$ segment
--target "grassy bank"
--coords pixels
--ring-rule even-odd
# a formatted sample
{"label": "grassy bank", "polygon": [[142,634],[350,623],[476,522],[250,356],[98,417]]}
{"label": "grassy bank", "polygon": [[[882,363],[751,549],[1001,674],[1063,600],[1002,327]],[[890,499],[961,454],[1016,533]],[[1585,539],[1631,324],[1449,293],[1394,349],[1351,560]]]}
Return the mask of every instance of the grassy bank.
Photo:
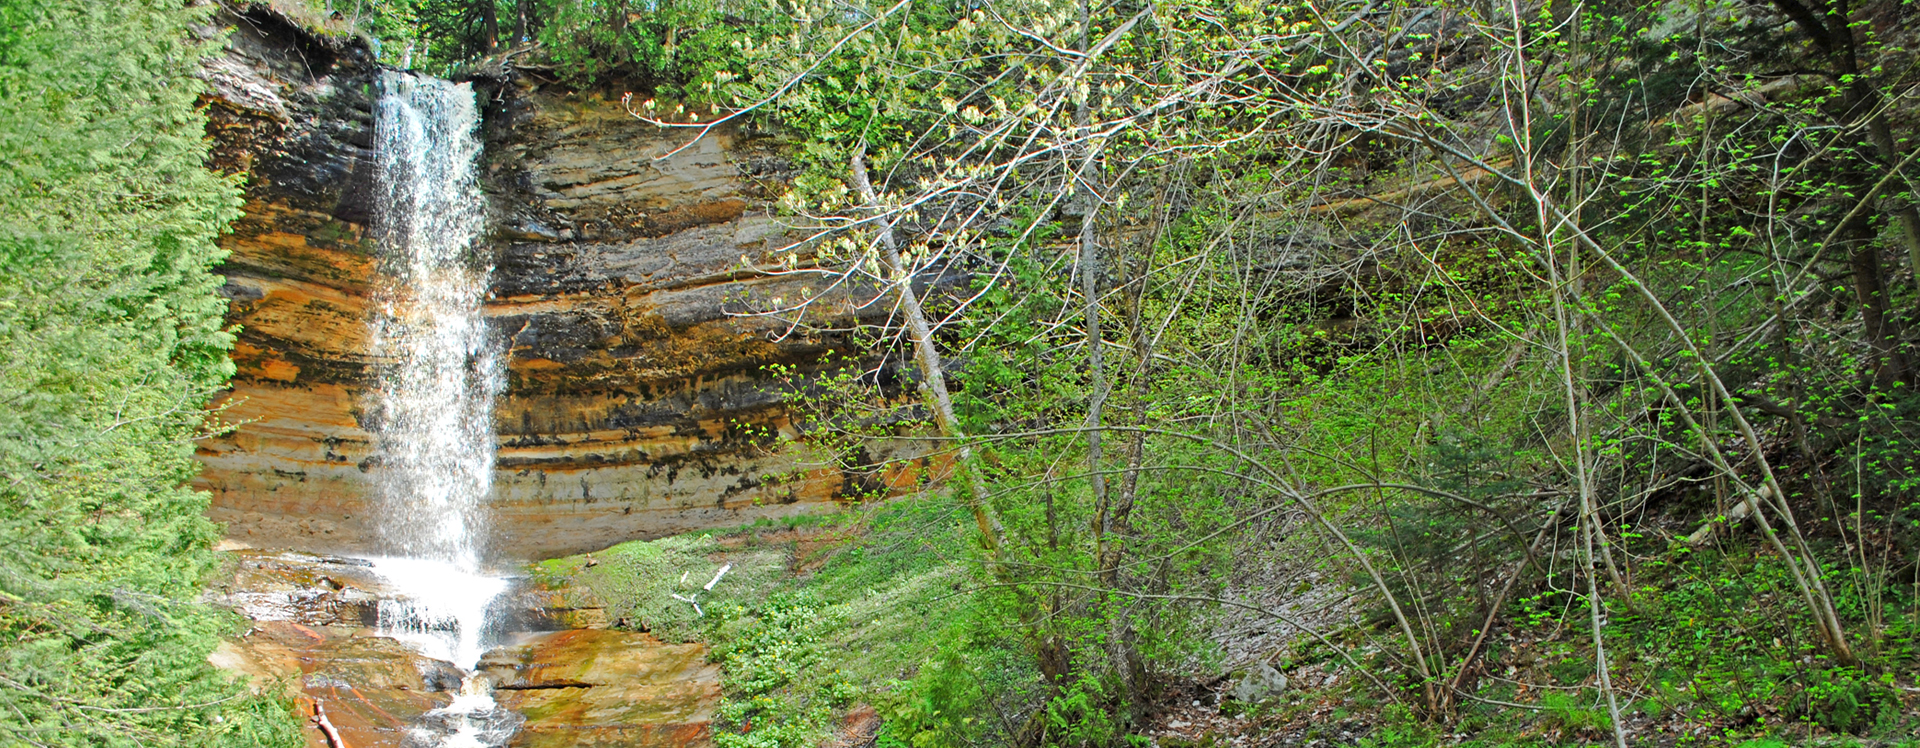
{"label": "grassy bank", "polygon": [[[1022,624],[975,563],[963,520],[949,500],[927,496],[856,508],[840,514],[750,525],[621,546],[543,563],[537,571],[551,584],[572,590],[580,604],[603,606],[615,626],[675,641],[706,641],[724,669],[722,747],[823,746],[870,728],[869,714],[880,718],[880,746],[1004,745],[1039,732],[1041,685]],[[1917,655],[1912,595],[1893,586],[1849,584],[1846,570],[1832,570],[1850,625],[1879,627],[1866,670],[1838,666],[1819,652],[1782,566],[1769,560],[1750,534],[1697,550],[1664,549],[1654,537],[1624,550],[1641,554],[1634,596],[1609,602],[1608,663],[1632,744],[1655,746],[1914,746]],[[1159,745],[1557,746],[1611,742],[1583,597],[1553,575],[1515,592],[1502,607],[1444,722],[1415,711],[1420,685],[1395,676],[1393,629],[1364,603],[1316,637],[1298,634],[1279,642],[1265,658],[1289,677],[1293,687],[1259,705],[1236,702],[1218,659],[1193,658],[1185,671],[1159,673],[1128,740]],[[1195,636],[1224,638],[1228,609],[1214,609]],[[1305,542],[1278,549],[1303,568],[1317,565]],[[1883,590],[1877,601],[1850,595],[1855,588]]]}
{"label": "grassy bank", "polygon": [[1036,678],[1019,659],[1018,633],[992,624],[993,595],[978,592],[966,539],[949,503],[940,498],[910,498],[827,516],[761,522],[723,530],[620,545],[601,552],[546,561],[535,570],[550,585],[573,588],[585,604],[602,605],[616,628],[649,632],[667,641],[707,641],[724,667],[726,693],[718,742],[723,746],[812,746],[839,732],[846,713],[872,706],[885,721],[882,744],[924,745],[919,733],[982,737],[1007,731],[1007,724],[992,724],[995,700],[1015,704]]}

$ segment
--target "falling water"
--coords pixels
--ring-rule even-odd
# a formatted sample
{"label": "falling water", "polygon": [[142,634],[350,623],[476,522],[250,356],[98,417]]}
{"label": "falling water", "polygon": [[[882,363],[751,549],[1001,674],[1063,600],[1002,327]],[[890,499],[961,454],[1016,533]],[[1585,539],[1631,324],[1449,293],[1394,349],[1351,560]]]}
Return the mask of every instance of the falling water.
{"label": "falling water", "polygon": [[[377,110],[375,151],[379,196],[380,303],[372,328],[372,350],[379,372],[371,403],[379,466],[374,475],[378,532],[388,556],[374,559],[374,568],[393,585],[399,597],[380,604],[380,627],[384,633],[412,644],[429,657],[446,660],[471,673],[480,658],[489,604],[506,588],[506,580],[486,575],[482,563],[487,524],[485,510],[494,465],[493,402],[502,387],[499,359],[480,311],[489,270],[476,245],[485,225],[485,204],[476,179],[478,109],[470,85],[385,71]],[[485,680],[471,675],[452,705],[428,714],[408,738],[409,745],[450,747],[496,745],[512,733],[514,717],[496,708]]]}
{"label": "falling water", "polygon": [[489,269],[475,257],[475,241],[484,227],[485,208],[475,175],[478,113],[470,86],[388,71],[384,76],[376,127],[377,174],[382,192],[379,211],[383,303],[373,326],[373,354],[383,364],[377,394],[380,469],[375,482],[386,520],[379,528],[388,547],[411,557],[443,562],[468,572],[477,571],[485,528],[484,502],[490,490],[494,458],[492,405],[501,384],[498,363],[480,312]]}

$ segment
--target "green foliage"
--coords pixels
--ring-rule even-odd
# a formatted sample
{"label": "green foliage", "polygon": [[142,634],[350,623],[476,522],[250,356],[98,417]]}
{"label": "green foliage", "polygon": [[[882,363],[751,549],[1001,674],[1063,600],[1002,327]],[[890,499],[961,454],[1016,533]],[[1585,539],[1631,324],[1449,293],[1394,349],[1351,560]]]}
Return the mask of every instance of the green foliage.
{"label": "green foliage", "polygon": [[194,36],[209,8],[164,0],[107,3],[75,0],[8,0],[0,6],[0,161],[0,349],[7,351],[0,388],[0,583],[0,743],[27,745],[295,745],[301,740],[284,706],[218,674],[205,658],[235,621],[197,602],[202,578],[213,569],[216,527],[202,516],[208,497],[186,486],[197,470],[192,441],[207,429],[203,403],[233,374],[214,265],[223,259],[212,240],[238,213],[236,186],[205,170],[205,120],[195,109],[198,61],[218,42]]}
{"label": "green foliage", "polygon": [[925,495],[891,501],[870,509],[863,536],[838,553],[806,581],[806,588],[832,603],[830,616],[838,625],[823,638],[834,663],[853,683],[862,684],[858,698],[874,706],[884,721],[879,740],[884,744],[925,748],[1008,743],[1018,728],[997,717],[1011,704],[1020,704],[1036,688],[1036,676],[1018,633],[1007,629],[1006,597],[967,589],[985,584],[970,552],[971,537],[951,520],[958,509],[948,497]]}
{"label": "green foliage", "polygon": [[1358,743],[1367,748],[1423,748],[1442,744],[1433,725],[1421,720],[1405,707],[1395,705],[1383,711],[1380,721],[1373,733]]}
{"label": "green foliage", "polygon": [[1116,708],[1117,700],[1113,685],[1102,681],[1098,676],[1083,671],[1081,677],[1069,684],[1045,704],[1045,711],[1041,718],[1042,728],[1039,742],[1044,745],[1066,748],[1093,748],[1116,745],[1151,745],[1150,740],[1140,736],[1129,736],[1123,710]]}
{"label": "green foliage", "polygon": [[[696,2],[689,0],[332,0],[302,0],[309,6],[310,25],[320,32],[347,31],[373,39],[383,63],[407,64],[423,70],[448,71],[479,58],[512,51],[520,63],[529,61],[558,73],[570,83],[588,85],[612,81],[641,86],[664,100],[705,104],[715,102],[718,89],[750,70],[742,50],[744,41],[778,32],[763,20],[785,17],[758,3]],[[336,16],[325,17],[325,8],[334,8]]]}
{"label": "green foliage", "polygon": [[615,78],[627,83],[643,85],[660,99],[704,104],[716,100],[715,88],[750,70],[741,47],[743,41],[768,32],[758,28],[774,11],[760,4],[703,2],[695,0],[545,0],[539,10],[541,23],[537,36],[549,58],[571,79],[587,83]]}
{"label": "green foliage", "polygon": [[988,717],[998,701],[1018,699],[1032,688],[1033,673],[1023,666],[1017,640],[1000,627],[1005,611],[993,606],[997,597],[954,594],[976,577],[966,566],[965,537],[949,522],[953,505],[932,496],[895,501],[860,513],[860,533],[810,576],[793,581],[792,591],[770,608],[747,607],[742,612],[744,624],[714,626],[712,639],[729,653],[745,642],[750,658],[726,658],[728,683],[741,685],[738,697],[729,685],[729,704],[742,715],[732,723],[755,740],[772,734],[789,741],[816,741],[832,723],[832,711],[858,701],[874,706],[883,720],[880,744],[932,748],[1008,740],[1009,726]]}
{"label": "green foliage", "polygon": [[933,654],[922,661],[911,679],[893,682],[881,700],[880,711],[885,721],[875,743],[881,748],[930,748],[968,744],[967,738],[992,733],[987,712],[998,694],[991,693],[982,673],[993,673],[997,668],[982,665],[997,657],[1004,659],[1009,653],[996,650],[989,639],[984,647],[969,629],[988,622],[977,614],[941,628]]}
{"label": "green foliage", "polygon": [[424,65],[432,55],[431,38],[442,35],[423,33],[432,17],[423,21],[422,12],[434,7],[448,5],[444,0],[268,0],[265,5],[312,33],[320,35],[357,35],[368,40],[380,62],[398,66]]}
{"label": "green foliage", "polygon": [[[735,604],[719,608],[711,624],[722,631],[718,638],[724,643],[715,651],[724,666],[726,695],[718,712],[729,728],[716,732],[715,743],[723,748],[802,748],[816,744],[831,724],[835,708],[845,706],[859,691],[837,668],[830,668],[820,647],[820,634],[834,623],[823,618],[824,604],[814,595],[803,591],[778,593],[751,608]],[[797,681],[810,674],[803,689],[795,687]]]}
{"label": "green foliage", "polygon": [[[1913,358],[1911,273],[1891,211],[1911,200],[1891,194],[1856,222],[1848,215],[1900,158],[1906,123],[1894,121],[1895,151],[1867,140],[1860,102],[1901,100],[1915,64],[1860,26],[1871,69],[1842,73],[1804,30],[1753,6],[1539,3],[1491,18],[1466,5],[1422,26],[1429,9],[1332,10],[1308,5],[1205,2],[1087,4],[1047,2],[789,2],[779,6],[553,0],[530,26],[564,79],[651,88],[638,112],[680,124],[738,110],[783,136],[799,170],[780,203],[788,219],[821,234],[786,257],[787,271],[834,273],[868,310],[895,304],[891,284],[971,273],[968,289],[925,284],[960,422],[1005,535],[998,558],[942,538],[939,571],[883,553],[832,563],[812,582],[824,611],[863,604],[832,589],[895,563],[905,579],[991,580],[992,592],[972,596],[936,654],[921,632],[880,656],[915,672],[883,695],[890,745],[946,745],[981,733],[997,691],[954,675],[972,666],[1007,675],[1026,719],[997,733],[1070,745],[1126,741],[1129,681],[1216,666],[1203,631],[1224,613],[1203,601],[1225,590],[1285,602],[1260,574],[1273,556],[1358,588],[1363,620],[1339,640],[1363,641],[1405,697],[1439,699],[1386,717],[1380,744],[1432,744],[1431,720],[1488,718],[1417,677],[1471,675],[1484,622],[1546,642],[1537,725],[1575,734],[1609,727],[1583,635],[1615,641],[1612,674],[1663,693],[1660,709],[1699,721],[1784,720],[1835,730],[1871,730],[1888,718],[1887,685],[1862,674],[1909,662],[1915,603],[1897,582],[1920,543],[1920,451],[1910,429],[1920,403],[1893,353]],[[1823,578],[1869,669],[1836,668],[1786,567],[1716,556],[1670,569],[1667,543],[1760,481],[1763,460],[1786,486],[1774,528]],[[871,477],[871,446],[930,426],[912,396],[913,366],[867,371],[846,367],[794,384],[796,422],[826,464]],[[792,662],[804,652],[769,649],[735,665],[766,720],[818,730],[811,680],[760,686],[761,662]],[[1584,629],[1586,554],[1569,537],[1599,524],[1603,573],[1650,589],[1608,589],[1609,630]],[[910,279],[877,267],[871,215],[895,228]],[[848,158],[864,147],[879,196],[869,204],[848,183]],[[854,334],[901,362],[895,327],[871,326]],[[1104,455],[1093,459],[1086,427],[1109,427]],[[1128,505],[1122,529],[1111,526],[1122,480]],[[1112,46],[1095,56],[1076,53],[1111,31]],[[1575,497],[1590,497],[1600,516],[1577,516]],[[1018,668],[995,658],[1013,649],[1029,660]],[[1812,71],[1792,81],[1755,70]],[[1087,304],[1106,337],[1091,341]]]}
{"label": "green foliage", "polygon": [[[694,641],[703,638],[706,625],[699,610],[718,610],[756,600],[777,588],[786,564],[781,554],[769,549],[750,549],[729,555],[724,576],[719,574],[724,564],[709,559],[722,549],[712,533],[624,543],[588,556],[554,559],[537,564],[535,573],[553,585],[583,588],[595,604],[603,606],[615,627],[648,632],[666,641]],[[682,597],[692,599],[702,607],[698,610]],[[704,588],[719,575],[711,590]]]}
{"label": "green foliage", "polygon": [[[1897,723],[1897,699],[1888,682],[1855,668],[1835,666],[1809,634],[1807,616],[1794,597],[1783,566],[1775,561],[1730,554],[1723,557],[1694,554],[1672,567],[1673,582],[1656,588],[1619,621],[1622,646],[1658,685],[1660,707],[1704,720],[1741,720],[1755,717],[1763,727],[1770,721],[1784,725],[1811,723],[1835,732],[1864,733],[1883,723]],[[1910,666],[1917,653],[1909,649],[1883,652],[1878,669],[1888,674]],[[1905,631],[1892,631],[1889,640],[1907,639]],[[1912,621],[1899,621],[1895,627],[1912,627]]]}
{"label": "green foliage", "polygon": [[[931,748],[1001,741],[1012,729],[982,716],[1004,700],[1018,701],[1032,690],[1035,675],[1001,622],[1005,613],[993,596],[955,595],[975,573],[966,566],[966,539],[951,522],[952,504],[928,495],[801,522],[760,523],[709,533],[626,544],[597,553],[542,562],[534,570],[550,584],[585,587],[593,604],[605,606],[619,625],[667,637],[709,642],[723,667],[723,725],[715,740],[733,746],[813,746],[835,725],[838,712],[858,702],[874,706],[884,719],[883,744]],[[761,540],[762,531],[795,530],[841,541],[824,549],[825,559],[796,556],[797,546]],[[670,594],[693,595],[722,563],[733,567],[713,591],[698,591],[705,616]],[[790,566],[821,565],[804,576],[791,576]],[[689,584],[675,581],[688,572]]]}
{"label": "green foliage", "polygon": [[1546,722],[1560,729],[1576,733],[1604,730],[1610,725],[1609,718],[1599,695],[1589,691],[1550,691],[1542,694],[1540,701]]}

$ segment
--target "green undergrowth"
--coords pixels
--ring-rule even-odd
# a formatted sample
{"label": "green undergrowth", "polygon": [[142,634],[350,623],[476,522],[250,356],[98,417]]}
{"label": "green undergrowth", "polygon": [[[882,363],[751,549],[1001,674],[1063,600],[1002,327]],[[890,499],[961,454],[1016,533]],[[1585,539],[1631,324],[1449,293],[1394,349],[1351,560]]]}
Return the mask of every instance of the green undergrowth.
{"label": "green undergrowth", "polygon": [[1829,569],[1827,584],[1836,591],[1836,599],[1866,662],[1864,669],[1841,666],[1824,655],[1809,633],[1813,626],[1781,563],[1766,554],[1743,548],[1738,552],[1689,555],[1661,569],[1661,586],[1646,588],[1616,619],[1614,636],[1622,640],[1629,672],[1648,693],[1637,706],[1696,724],[1726,725],[1756,733],[1821,731],[1865,735],[1900,735],[1914,726],[1901,712],[1901,689],[1912,686],[1916,658],[1915,635],[1920,629],[1908,588],[1874,585],[1899,612],[1892,615],[1871,615],[1845,570]]}
{"label": "green undergrowth", "polygon": [[[909,497],[824,516],[761,522],[729,529],[623,544],[600,552],[542,562],[535,571],[548,584],[571,589],[580,603],[604,605],[616,628],[650,632],[663,639],[709,643],[713,660],[722,665],[724,695],[715,742],[724,748],[786,748],[816,745],[838,729],[847,711],[870,705],[884,721],[881,746],[936,746],[1005,728],[987,717],[991,700],[1018,693],[1032,676],[1021,668],[1017,644],[987,622],[991,596],[978,595],[967,539],[950,500],[939,497]],[[731,568],[711,590],[701,590],[722,566]],[[696,598],[701,610],[675,597]]]}
{"label": "green undergrowth", "polygon": [[[1834,591],[1851,638],[1865,661],[1863,668],[1844,667],[1823,654],[1786,568],[1749,536],[1716,549],[1654,553],[1639,558],[1632,599],[1608,598],[1605,634],[1609,666],[1630,746],[1917,746],[1920,660],[1920,603],[1909,585],[1886,585],[1850,568],[1829,567],[1826,582]],[[1443,720],[1418,712],[1419,685],[1403,681],[1399,704],[1342,665],[1343,659],[1323,645],[1301,640],[1278,663],[1283,670],[1338,673],[1341,677],[1330,686],[1299,688],[1254,711],[1266,730],[1288,731],[1302,741],[1339,739],[1343,731],[1363,736],[1357,744],[1379,748],[1434,746],[1547,746],[1611,744],[1611,721],[1598,681],[1586,602],[1579,592],[1549,582],[1509,602],[1487,645],[1482,667]],[[1381,655],[1360,643],[1362,630],[1336,638],[1365,664]]]}
{"label": "green undergrowth", "polygon": [[[620,627],[678,640],[707,642],[725,675],[717,743],[725,748],[780,748],[817,745],[838,729],[848,711],[871,705],[885,722],[876,744],[888,748],[998,743],[1023,728],[997,707],[1032,693],[1033,675],[1020,665],[1028,655],[1000,606],[971,563],[964,526],[949,500],[931,497],[898,500],[823,517],[774,521],[617,547],[593,554],[545,562],[540,570],[552,583],[570,583],[605,606]],[[1868,664],[1864,670],[1842,667],[1822,656],[1785,568],[1744,535],[1719,548],[1677,552],[1638,548],[1632,600],[1608,599],[1608,658],[1633,746],[1912,746],[1919,624],[1911,588],[1875,583],[1849,568],[1830,568],[1828,580]],[[1585,600],[1556,576],[1512,596],[1487,644],[1481,670],[1444,720],[1418,712],[1419,684],[1393,680],[1404,707],[1352,671],[1345,658],[1306,638],[1274,661],[1301,684],[1273,703],[1250,709],[1256,735],[1295,730],[1303,737],[1385,748],[1424,746],[1553,746],[1609,743],[1610,722],[1597,684]],[[1383,641],[1366,635],[1364,623],[1332,637],[1362,664],[1385,674]],[[719,568],[732,566],[712,591],[700,590]],[[1317,686],[1322,672],[1339,675],[1331,686]],[[695,597],[702,612],[671,596]]]}

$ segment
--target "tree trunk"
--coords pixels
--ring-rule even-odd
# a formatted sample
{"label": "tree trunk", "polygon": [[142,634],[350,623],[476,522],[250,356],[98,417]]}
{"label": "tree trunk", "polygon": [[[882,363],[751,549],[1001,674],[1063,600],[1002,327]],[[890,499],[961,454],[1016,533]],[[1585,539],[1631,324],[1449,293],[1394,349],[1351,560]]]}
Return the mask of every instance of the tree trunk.
{"label": "tree trunk", "polygon": [[[1003,527],[987,501],[988,491],[966,434],[955,416],[943,366],[920,302],[912,286],[912,275],[904,265],[896,244],[891,217],[881,218],[878,238],[882,263],[895,282],[922,377],[920,388],[934,414],[936,424],[942,435],[954,443],[957,465],[968,480],[968,504],[992,563],[999,563]],[[864,142],[855,152],[851,160],[851,169],[855,185],[863,200],[878,210],[876,194],[871,184],[864,158]]]}
{"label": "tree trunk", "polygon": [[489,54],[493,52],[497,44],[499,33],[499,25],[497,4],[496,0],[481,0],[481,30],[480,50],[482,54]]}
{"label": "tree trunk", "polygon": [[[1861,70],[1851,8],[1847,0],[1806,0],[1774,0],[1774,5],[1797,24],[1826,58],[1829,76],[1842,91],[1842,107],[1836,118],[1861,130],[1860,149],[1863,156],[1871,152],[1878,156],[1877,169],[1849,169],[1845,172],[1859,195],[1871,194],[1868,189],[1875,181],[1872,171],[1886,172],[1902,162],[1898,145],[1883,111],[1883,99],[1873,86],[1870,71]],[[1890,310],[1884,271],[1869,220],[1864,216],[1845,229],[1849,235],[1849,261],[1856,301],[1860,306],[1866,338],[1875,355],[1873,380],[1883,391],[1898,383],[1910,382],[1910,368],[1901,347],[1901,330]],[[1920,284],[1920,213],[1910,201],[1891,209],[1916,276],[1914,281]]]}

